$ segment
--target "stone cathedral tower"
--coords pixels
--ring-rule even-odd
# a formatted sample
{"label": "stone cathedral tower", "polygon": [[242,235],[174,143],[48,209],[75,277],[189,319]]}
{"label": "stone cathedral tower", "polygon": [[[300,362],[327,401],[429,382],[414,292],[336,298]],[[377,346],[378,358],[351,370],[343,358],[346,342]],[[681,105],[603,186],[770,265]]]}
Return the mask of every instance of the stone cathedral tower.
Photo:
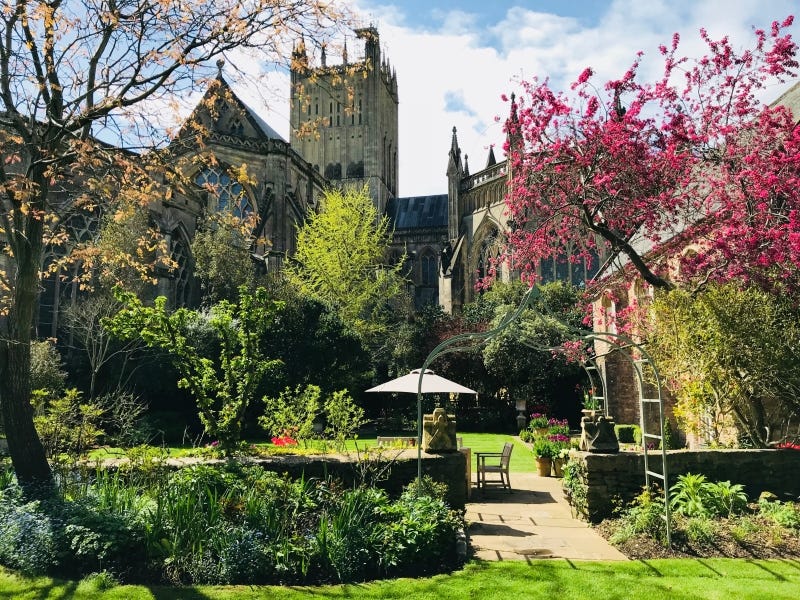
{"label": "stone cathedral tower", "polygon": [[334,184],[362,186],[367,183],[372,198],[380,214],[384,214],[388,200],[398,195],[398,98],[396,74],[381,54],[378,32],[373,26],[355,31],[358,38],[364,40],[364,58],[349,64],[345,45],[341,64],[328,67],[324,47],[321,56],[321,67],[309,69],[305,46],[302,42],[294,49],[291,76],[291,146],[322,175]]}

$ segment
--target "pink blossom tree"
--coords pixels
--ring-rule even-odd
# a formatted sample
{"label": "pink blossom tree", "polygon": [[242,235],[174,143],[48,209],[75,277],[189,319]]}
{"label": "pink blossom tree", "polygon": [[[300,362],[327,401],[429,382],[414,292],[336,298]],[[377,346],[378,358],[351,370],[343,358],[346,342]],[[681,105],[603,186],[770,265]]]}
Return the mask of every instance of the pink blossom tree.
{"label": "pink blossom tree", "polygon": [[737,52],[727,37],[713,41],[703,29],[700,34],[709,52],[698,60],[679,55],[679,37],[676,33],[670,46],[659,47],[664,61],[663,77],[654,82],[640,82],[639,71],[642,52],[623,76],[598,88],[589,67],[577,78],[570,93],[552,91],[547,81],[522,82],[523,95],[511,101],[507,130],[511,183],[507,197],[508,213],[515,226],[509,237],[509,260],[531,280],[541,259],[590,260],[600,254],[607,260],[624,259],[653,287],[673,287],[657,259],[691,241],[697,250],[681,258],[681,275],[699,282],[738,278],[771,287],[800,287],[800,130],[794,117],[784,106],[764,106],[757,97],[767,84],[785,81],[797,73],[797,46],[786,30],[794,20],[791,16],[765,30],[756,30],[754,47]]}

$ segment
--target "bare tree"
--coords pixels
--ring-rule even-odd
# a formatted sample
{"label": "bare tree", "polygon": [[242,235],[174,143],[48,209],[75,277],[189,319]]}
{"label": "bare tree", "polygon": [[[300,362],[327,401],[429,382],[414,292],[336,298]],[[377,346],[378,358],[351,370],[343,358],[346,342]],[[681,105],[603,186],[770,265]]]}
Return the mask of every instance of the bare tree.
{"label": "bare tree", "polygon": [[[292,42],[303,35],[306,41],[322,41],[350,19],[331,2],[320,0],[6,0],[0,9],[0,144],[3,159],[0,169],[0,269],[0,326],[0,400],[13,465],[20,483],[51,485],[52,475],[33,423],[30,401],[30,345],[37,304],[45,246],[62,240],[61,223],[74,211],[90,211],[99,200],[110,204],[125,195],[144,204],[167,194],[149,175],[145,159],[120,147],[138,151],[165,140],[151,135],[161,130],[154,116],[173,110],[175,97],[185,97],[215,71],[214,60],[249,50],[262,65],[289,62]],[[116,148],[97,142],[112,142]]]}

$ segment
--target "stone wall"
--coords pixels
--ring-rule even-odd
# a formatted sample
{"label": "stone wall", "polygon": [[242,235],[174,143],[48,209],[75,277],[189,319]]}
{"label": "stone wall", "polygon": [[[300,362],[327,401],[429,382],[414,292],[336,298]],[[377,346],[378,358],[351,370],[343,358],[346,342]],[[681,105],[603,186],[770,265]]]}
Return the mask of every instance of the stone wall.
{"label": "stone wall", "polygon": [[[742,484],[751,500],[756,500],[761,492],[768,491],[777,495],[779,499],[797,499],[800,495],[800,452],[793,450],[716,450],[688,451],[680,450],[666,453],[670,487],[675,484],[678,475],[687,473],[704,474],[709,481],[726,481]],[[618,500],[628,502],[640,493],[645,483],[643,454],[623,451],[617,454],[593,454],[582,452],[573,452],[572,456],[586,465],[587,501],[588,518],[592,522],[597,522],[609,516]],[[648,459],[651,471],[661,472],[661,453],[650,453]]]}

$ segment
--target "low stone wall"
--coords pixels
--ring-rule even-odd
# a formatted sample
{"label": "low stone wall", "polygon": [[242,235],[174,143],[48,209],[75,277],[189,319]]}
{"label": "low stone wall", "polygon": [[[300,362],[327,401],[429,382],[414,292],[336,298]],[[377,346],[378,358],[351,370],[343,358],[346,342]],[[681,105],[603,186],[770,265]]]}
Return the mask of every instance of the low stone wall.
{"label": "low stone wall", "polygon": [[[667,464],[669,472],[669,487],[675,484],[678,475],[687,473],[704,474],[709,481],[726,481],[742,484],[751,500],[756,500],[761,492],[768,491],[777,495],[779,499],[797,499],[800,495],[800,451],[790,450],[712,450],[692,451],[680,450],[667,452]],[[611,515],[613,508],[619,501],[628,502],[640,493],[645,483],[643,454],[623,451],[617,454],[594,454],[574,451],[572,455],[586,466],[587,502],[588,519],[592,522],[597,522]],[[647,454],[651,471],[661,472],[661,452]]]}
{"label": "low stone wall", "polygon": [[[417,478],[417,449],[386,449],[379,460],[361,460],[355,455],[285,455],[242,459],[249,464],[259,465],[266,470],[288,475],[291,479],[336,477],[348,485],[365,478],[376,481],[376,485],[395,497],[401,493],[403,488]],[[429,475],[436,481],[446,483],[448,487],[448,504],[455,509],[464,509],[467,499],[466,456],[460,452],[429,454],[422,452],[422,475]],[[167,466],[173,470],[200,463],[209,464],[222,464],[225,460],[188,458],[184,459],[167,459]],[[120,466],[121,460],[105,462],[105,468],[113,470]]]}
{"label": "low stone wall", "polygon": [[[393,496],[399,495],[404,487],[417,478],[418,471],[417,454],[416,449],[394,450],[390,449],[383,452],[383,461],[359,462],[356,456],[339,455],[305,456],[288,455],[258,459],[255,462],[267,470],[288,474],[291,478],[298,478],[302,476],[322,478],[332,476],[340,479],[348,485],[359,479],[361,473],[368,469],[373,475],[378,475],[376,484]],[[429,454],[422,452],[422,473],[448,485],[448,503],[452,508],[461,509],[465,508],[467,497],[467,484],[465,476],[466,457],[460,452]]]}

